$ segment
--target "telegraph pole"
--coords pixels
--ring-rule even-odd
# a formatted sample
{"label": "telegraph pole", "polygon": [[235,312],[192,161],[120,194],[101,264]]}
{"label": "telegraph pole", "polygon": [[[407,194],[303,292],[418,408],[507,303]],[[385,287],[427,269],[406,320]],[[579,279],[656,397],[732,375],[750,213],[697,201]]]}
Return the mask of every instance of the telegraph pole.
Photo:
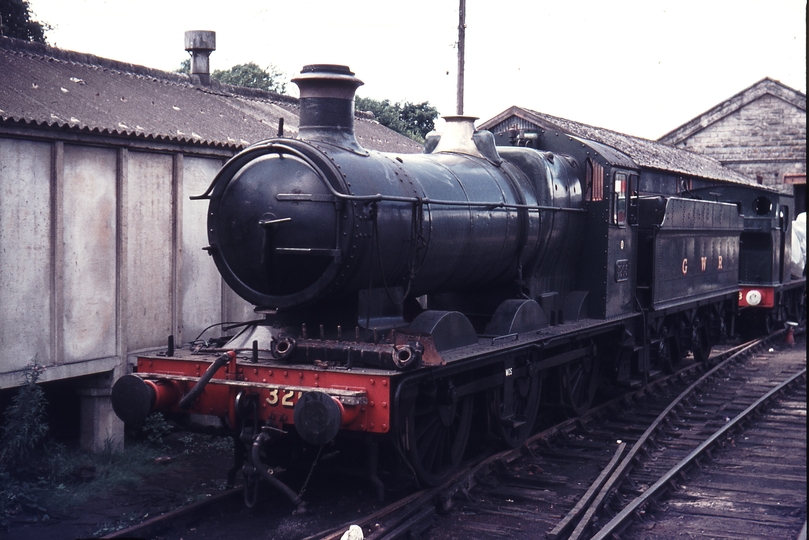
{"label": "telegraph pole", "polygon": [[465,32],[465,20],[466,0],[460,0],[459,11],[458,42],[458,68],[456,114],[463,115],[464,80],[464,64]]}

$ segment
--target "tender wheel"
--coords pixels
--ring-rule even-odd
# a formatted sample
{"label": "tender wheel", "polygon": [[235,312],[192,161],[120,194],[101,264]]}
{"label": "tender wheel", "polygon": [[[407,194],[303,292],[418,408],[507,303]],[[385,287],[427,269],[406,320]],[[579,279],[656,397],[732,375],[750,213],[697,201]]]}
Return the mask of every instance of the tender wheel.
{"label": "tender wheel", "polygon": [[595,396],[599,382],[599,363],[597,355],[588,355],[567,364],[561,368],[561,388],[562,404],[570,416],[579,416],[589,410]]}
{"label": "tender wheel", "polygon": [[709,340],[707,330],[704,326],[699,326],[695,332],[695,337],[692,350],[695,361],[700,362],[706,362],[710,356],[712,346]]}
{"label": "tender wheel", "polygon": [[803,296],[793,291],[789,296],[787,302],[787,307],[786,320],[791,322],[802,323],[806,317],[806,312],[805,305],[803,305]]}
{"label": "tender wheel", "polygon": [[506,378],[505,384],[509,385],[511,393],[510,406],[506,405],[504,397],[506,387],[502,386],[490,391],[490,402],[495,434],[499,436],[508,447],[515,448],[521,446],[531,433],[537,416],[543,379],[541,373],[531,374],[529,367],[525,366],[522,373]]}
{"label": "tender wheel", "polygon": [[759,316],[760,324],[760,328],[763,333],[763,335],[768,336],[773,333],[776,327],[776,322],[774,314],[770,310],[764,312]]}
{"label": "tender wheel", "polygon": [[776,326],[774,316],[770,310],[758,310],[752,314],[746,314],[742,321],[742,327],[741,334],[743,339],[747,340],[770,335],[774,330]]}
{"label": "tender wheel", "polygon": [[664,346],[664,350],[661,356],[661,366],[665,374],[673,374],[676,370],[677,366],[681,363],[683,356],[680,344],[676,337],[669,337],[665,339]]}
{"label": "tender wheel", "polygon": [[437,486],[446,481],[456,470],[463,456],[470,433],[473,409],[471,396],[456,397],[452,386],[439,390],[435,384],[426,390],[420,391],[415,404],[406,422],[406,446],[411,464],[420,481],[431,486]]}

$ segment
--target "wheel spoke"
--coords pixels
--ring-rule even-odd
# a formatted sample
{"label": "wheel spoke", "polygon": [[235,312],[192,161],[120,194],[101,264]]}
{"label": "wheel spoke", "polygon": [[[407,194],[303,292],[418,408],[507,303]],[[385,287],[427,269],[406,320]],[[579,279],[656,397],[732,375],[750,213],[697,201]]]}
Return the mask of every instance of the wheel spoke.
{"label": "wheel spoke", "polygon": [[543,379],[541,374],[525,374],[505,383],[512,384],[511,407],[509,408],[504,402],[504,387],[499,387],[491,391],[490,398],[492,417],[495,432],[506,445],[513,448],[519,447],[526,440],[532,429],[538,412]]}
{"label": "wheel spoke", "polygon": [[582,357],[562,367],[561,372],[562,382],[561,380],[562,402],[570,416],[579,416],[588,410],[595,396],[598,384],[598,357]]}
{"label": "wheel spoke", "polygon": [[411,444],[409,450],[409,460],[420,481],[428,485],[439,485],[455,471],[463,455],[471,428],[472,412],[472,400],[468,397],[460,398],[455,405],[439,405],[435,398],[435,393],[425,392],[419,396],[421,403],[412,412],[406,423],[406,427]]}

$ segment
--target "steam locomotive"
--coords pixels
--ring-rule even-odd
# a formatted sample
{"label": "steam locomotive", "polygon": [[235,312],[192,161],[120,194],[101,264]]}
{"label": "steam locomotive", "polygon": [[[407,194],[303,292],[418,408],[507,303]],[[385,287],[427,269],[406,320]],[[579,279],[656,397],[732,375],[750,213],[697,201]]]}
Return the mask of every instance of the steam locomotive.
{"label": "steam locomotive", "polygon": [[[310,65],[293,80],[300,88],[299,138],[274,138],[252,145],[226,163],[203,197],[209,200],[207,249],[228,286],[255,306],[259,319],[237,327],[237,334],[193,349],[170,346],[166,352],[138,357],[136,371],[117,380],[112,395],[114,410],[126,422],[137,422],[153,411],[220,416],[237,436],[236,464],[251,487],[264,478],[301,507],[301,497],[272,472],[284,455],[315,460],[321,449],[346,441],[367,449],[368,474],[381,496],[384,488],[376,470],[381,457],[399,462],[424,485],[440,485],[458,468],[471,434],[483,431],[514,448],[526,441],[541,407],[555,406],[577,415],[589,409],[600,384],[638,386],[661,371],[671,372],[690,350],[696,360],[705,361],[713,345],[733,332],[738,305],[740,272],[757,256],[745,252],[763,217],[775,218],[788,204],[766,188],[693,176],[685,183],[680,172],[641,167],[619,150],[591,140],[560,133],[475,131],[472,117],[447,117],[443,134],[428,136],[424,155],[398,155],[362,149],[354,135],[354,93],[361,83],[346,66]],[[755,205],[753,221],[746,219],[747,205]],[[806,278],[789,286],[802,292]],[[802,302],[797,292],[789,301]]]}
{"label": "steam locomotive", "polygon": [[[793,197],[754,187],[743,187],[722,184],[695,191],[696,196],[711,197],[734,202],[738,205],[744,224],[740,240],[740,256],[738,308],[738,330],[741,335],[749,337],[761,334],[768,334],[787,323],[802,323],[805,319],[805,260],[796,264],[802,256],[792,257],[790,252],[796,244],[792,228],[794,223],[791,214],[794,207]],[[802,251],[805,252],[805,239],[802,243]]]}

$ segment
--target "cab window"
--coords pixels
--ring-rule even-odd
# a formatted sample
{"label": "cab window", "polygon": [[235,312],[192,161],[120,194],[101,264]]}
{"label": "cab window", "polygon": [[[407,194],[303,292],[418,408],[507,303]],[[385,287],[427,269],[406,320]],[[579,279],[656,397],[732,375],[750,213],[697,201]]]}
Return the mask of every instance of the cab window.
{"label": "cab window", "polygon": [[612,194],[612,223],[618,225],[625,225],[627,216],[627,174],[620,172],[616,172],[614,176]]}
{"label": "cab window", "polygon": [[586,164],[586,186],[587,184],[586,200],[593,201],[601,201],[604,197],[604,167],[600,164],[588,158]]}

